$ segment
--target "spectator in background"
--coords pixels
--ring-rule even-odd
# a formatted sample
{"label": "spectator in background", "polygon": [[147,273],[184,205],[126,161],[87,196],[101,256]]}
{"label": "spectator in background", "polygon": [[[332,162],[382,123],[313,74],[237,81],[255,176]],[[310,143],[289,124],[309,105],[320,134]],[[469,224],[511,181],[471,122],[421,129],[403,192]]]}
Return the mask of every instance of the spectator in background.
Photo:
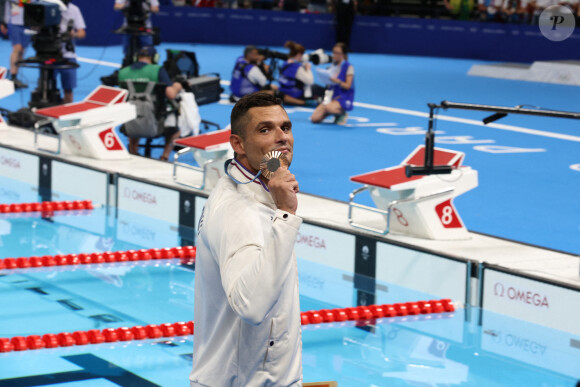
{"label": "spectator in background", "polygon": [[[71,62],[76,63],[75,39],[84,39],[86,35],[86,25],[80,9],[69,0],[62,0],[67,7],[66,11],[61,13],[60,31],[62,35],[67,34],[70,36],[70,41],[62,42],[62,53],[64,58]],[[73,90],[77,85],[77,68],[70,68],[66,69],[59,69],[55,70],[55,75],[57,74],[61,77],[61,82],[64,93],[63,103],[69,103],[73,102]]]}
{"label": "spectator in background", "polygon": [[328,5],[327,0],[310,0],[307,5],[307,9],[309,13],[328,13],[329,9]]}
{"label": "spectator in background", "polygon": [[527,4],[527,0],[504,0],[502,9],[500,15],[502,23],[503,22],[518,24],[527,23],[528,21]]}
{"label": "spectator in background", "polygon": [[530,3],[530,7],[532,8],[531,23],[531,24],[536,25],[538,24],[539,18],[544,9],[548,8],[549,6],[556,5],[558,4],[558,0],[531,0]]}
{"label": "spectator in background", "polygon": [[272,0],[252,0],[252,8],[255,9],[268,10],[272,10],[274,6],[274,1]]}
{"label": "spectator in background", "polygon": [[329,115],[335,115],[335,124],[343,125],[347,122],[348,112],[353,109],[354,93],[354,67],[347,61],[348,57],[346,45],[343,43],[337,43],[333,48],[333,62],[328,71],[330,78],[331,85],[327,88],[328,98],[325,94],[325,100],[317,106],[311,117],[312,123],[320,123]]}
{"label": "spectator in background", "polygon": [[350,47],[350,40],[352,28],[357,8],[357,0],[333,0],[332,5],[336,21],[336,43],[341,42]]}
{"label": "spectator in background", "polygon": [[17,78],[19,68],[18,61],[22,60],[26,49],[30,43],[30,36],[25,33],[24,23],[23,19],[24,15],[23,3],[16,1],[6,1],[4,5],[4,18],[0,27],[2,34],[9,36],[12,46],[12,51],[10,57],[10,78],[13,82],[15,88],[25,88],[29,86],[21,81]]}
{"label": "spectator in background", "polygon": [[[454,19],[463,20],[470,20],[474,7],[473,0],[443,0],[445,8],[450,12]],[[497,0],[501,2],[504,0]]]}
{"label": "spectator in background", "polygon": [[277,87],[268,83],[270,75],[268,66],[263,63],[264,58],[259,53],[257,47],[250,45],[245,48],[243,56],[237,58],[233,71],[230,86],[231,92],[230,101],[235,102],[244,96],[262,90],[266,90],[273,95]]}
{"label": "spectator in background", "polygon": [[491,21],[500,22],[501,15],[501,11],[503,7],[503,0],[478,0],[478,5],[475,17],[473,17],[477,20],[482,21]]}
{"label": "spectator in background", "polygon": [[292,41],[287,41],[284,46],[289,49],[289,58],[281,68],[278,80],[280,85],[279,90],[283,96],[283,100],[285,104],[307,106],[316,106],[316,98],[321,98],[324,94],[324,88],[314,84],[314,76],[311,69],[311,64],[307,62],[303,64],[303,57],[305,50],[304,46]]}

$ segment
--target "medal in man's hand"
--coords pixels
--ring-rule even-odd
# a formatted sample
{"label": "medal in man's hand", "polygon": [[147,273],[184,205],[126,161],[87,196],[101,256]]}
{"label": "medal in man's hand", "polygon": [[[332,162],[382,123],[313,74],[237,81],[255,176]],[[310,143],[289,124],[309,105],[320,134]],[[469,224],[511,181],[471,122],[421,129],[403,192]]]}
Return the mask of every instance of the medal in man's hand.
{"label": "medal in man's hand", "polygon": [[264,155],[260,163],[260,169],[264,177],[268,179],[272,177],[274,172],[282,166],[288,167],[289,165],[288,159],[286,157],[282,152],[278,151],[271,151]]}

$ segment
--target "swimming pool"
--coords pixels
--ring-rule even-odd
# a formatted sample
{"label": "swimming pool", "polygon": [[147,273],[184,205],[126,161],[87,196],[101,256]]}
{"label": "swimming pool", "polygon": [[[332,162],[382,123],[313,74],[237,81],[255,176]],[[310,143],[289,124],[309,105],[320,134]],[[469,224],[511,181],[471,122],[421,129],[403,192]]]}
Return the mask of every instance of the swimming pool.
{"label": "swimming pool", "polygon": [[[452,313],[377,319],[358,326],[353,322],[307,325],[303,329],[303,365],[305,381],[337,380],[340,386],[433,385],[550,385],[573,386],[580,377],[580,337],[563,331],[549,328],[474,307],[459,308]],[[193,309],[194,267],[175,260],[162,260],[0,271],[0,337],[26,336],[194,320]],[[0,353],[0,386],[58,385],[63,386],[170,386],[187,385],[194,335],[177,337]],[[183,240],[179,225],[128,211],[101,207],[88,212],[66,215],[0,218],[0,258],[100,252],[178,246]],[[432,292],[419,286],[409,287],[377,278],[373,292],[363,292],[365,277],[356,276],[340,262],[340,254],[328,243],[332,237],[317,239],[311,236],[311,225],[306,224],[297,242],[301,311],[362,305],[366,294],[368,303],[382,304],[436,298],[454,286],[464,292],[466,283],[432,286]],[[29,202],[40,200],[38,187],[21,181],[0,177],[0,203]],[[313,255],[305,258],[305,246],[337,259],[327,264]],[[53,190],[52,196],[60,200],[74,200],[79,198]],[[428,279],[416,277],[415,282],[436,283]],[[405,253],[398,250],[403,261]]]}

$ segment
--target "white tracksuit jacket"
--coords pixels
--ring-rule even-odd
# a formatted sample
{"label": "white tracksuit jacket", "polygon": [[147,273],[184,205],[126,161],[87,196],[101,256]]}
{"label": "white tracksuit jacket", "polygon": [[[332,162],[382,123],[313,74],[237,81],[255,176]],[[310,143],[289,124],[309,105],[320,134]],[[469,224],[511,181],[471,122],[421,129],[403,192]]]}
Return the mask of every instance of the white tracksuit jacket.
{"label": "white tracksuit jacket", "polygon": [[[277,209],[270,194],[259,180],[244,185],[237,184],[225,175],[220,179],[206,203],[198,228],[195,284],[193,369],[190,375],[191,386],[222,387],[302,386],[302,348],[297,265],[293,249],[302,219],[296,216]],[[230,174],[240,181],[246,182],[255,176],[234,161],[229,167]]]}

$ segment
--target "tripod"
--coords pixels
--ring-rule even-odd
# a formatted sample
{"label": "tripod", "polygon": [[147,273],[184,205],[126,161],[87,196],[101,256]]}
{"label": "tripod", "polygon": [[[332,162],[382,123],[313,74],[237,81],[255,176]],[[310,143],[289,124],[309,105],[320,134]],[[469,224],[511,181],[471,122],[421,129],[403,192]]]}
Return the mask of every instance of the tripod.
{"label": "tripod", "polygon": [[[124,26],[113,32],[117,34],[129,35],[130,39],[128,47],[122,62],[122,67],[128,66],[136,62],[141,45],[140,39],[144,36],[153,36],[153,45],[159,44],[159,30],[154,27],[150,28],[142,27],[138,27]],[[117,70],[108,76],[101,77],[101,81],[104,85],[111,86],[118,86],[118,70]]]}
{"label": "tripod", "polygon": [[69,69],[79,67],[79,64],[65,60],[61,62],[51,63],[48,61],[43,61],[30,59],[19,62],[19,66],[33,68],[39,68],[40,72],[40,76],[38,82],[37,87],[31,94],[31,99],[28,104],[31,109],[48,107],[62,104],[63,101],[60,94],[60,91],[57,87],[56,83],[55,70],[60,69]]}

